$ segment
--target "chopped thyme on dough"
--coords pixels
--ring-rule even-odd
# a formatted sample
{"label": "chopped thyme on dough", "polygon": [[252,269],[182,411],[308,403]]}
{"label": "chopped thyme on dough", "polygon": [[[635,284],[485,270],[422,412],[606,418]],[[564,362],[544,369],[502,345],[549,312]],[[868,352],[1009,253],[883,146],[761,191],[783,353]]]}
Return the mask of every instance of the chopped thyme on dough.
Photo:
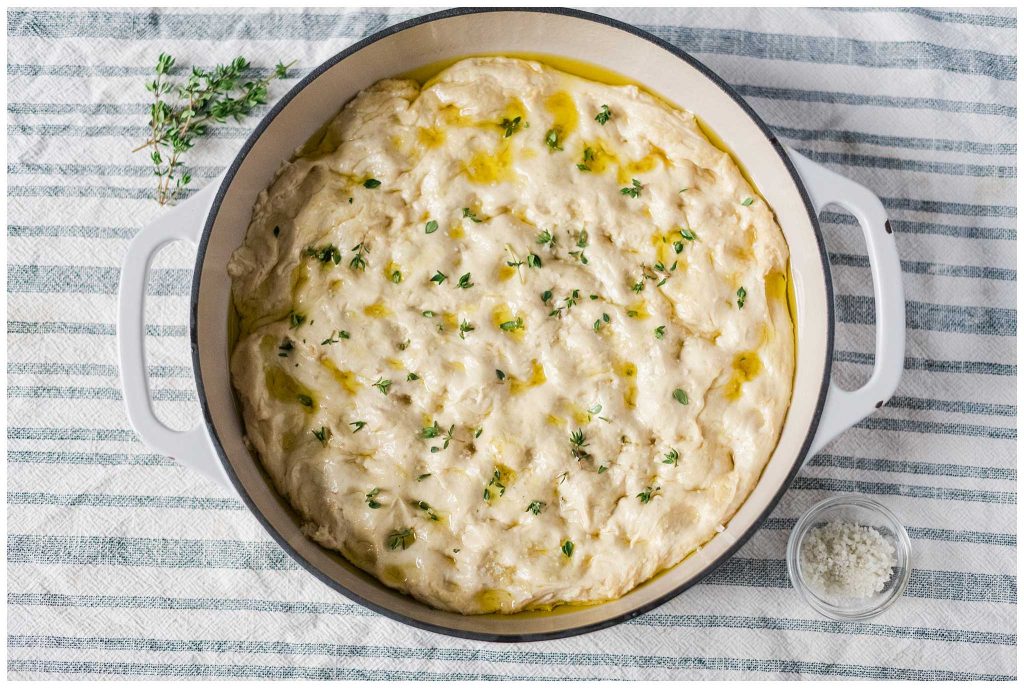
{"label": "chopped thyme on dough", "polygon": [[673,447],[669,452],[665,454],[662,463],[670,465],[677,466],[678,464],[679,454]]}
{"label": "chopped thyme on dough", "polygon": [[567,540],[563,542],[561,547],[561,551],[566,558],[571,558],[573,554],[574,550],[574,544],[571,540]]}
{"label": "chopped thyme on dough", "polygon": [[417,476],[416,480],[417,482],[421,482],[426,479],[432,476],[432,473],[425,473],[418,476]]}
{"label": "chopped thyme on dough", "polygon": [[564,305],[556,308],[549,313],[549,317],[558,316],[560,319],[566,311],[567,313],[573,306],[577,304],[580,294],[579,289],[573,289],[568,296],[563,299]]}
{"label": "chopped thyme on dough", "polygon": [[409,381],[416,381],[420,379],[420,376],[414,372],[410,372],[407,376],[406,380]]}
{"label": "chopped thyme on dough", "polygon": [[609,106],[605,104],[601,106],[601,110],[595,117],[596,121],[603,126],[607,123],[612,116],[612,112],[610,111]]}
{"label": "chopped thyme on dough", "polygon": [[440,518],[437,512],[426,502],[422,500],[413,500],[413,505],[425,512],[431,521],[439,521]]}
{"label": "chopped thyme on dough", "polygon": [[465,339],[465,334],[473,331],[477,328],[473,325],[469,321],[463,320],[459,324],[459,335],[461,339]]}
{"label": "chopped thyme on dough", "polygon": [[620,188],[620,193],[635,199],[638,198],[645,187],[638,179],[634,178],[632,180],[632,186]]}
{"label": "chopped thyme on dough", "polygon": [[602,465],[598,467],[597,472],[598,474],[602,474],[607,471],[607,466],[603,465]]}
{"label": "chopped thyme on dough", "polygon": [[368,422],[359,420],[360,421],[351,422],[348,424],[354,427],[352,433],[354,434],[358,432],[364,428]]}
{"label": "chopped thyme on dough", "polygon": [[387,395],[392,384],[391,380],[378,377],[377,381],[373,383],[373,387],[377,388],[382,394]]}
{"label": "chopped thyme on dough", "polygon": [[532,500],[525,510],[525,511],[533,514],[538,515],[542,512],[546,505],[546,503],[538,500]]}
{"label": "chopped thyme on dough", "polygon": [[321,444],[326,447],[328,441],[332,435],[331,430],[322,425],[318,430],[313,430],[312,433]]}
{"label": "chopped thyme on dough", "polygon": [[365,501],[368,506],[372,509],[376,509],[381,508],[382,504],[374,498],[380,493],[380,488],[375,486],[370,492],[366,493],[365,497]]}
{"label": "chopped thyme on dough", "polygon": [[438,221],[433,220],[429,220],[425,226],[425,234],[431,234],[436,232],[439,227]]}
{"label": "chopped thyme on dough", "polygon": [[500,383],[506,379],[506,374],[500,369],[496,369],[495,371],[497,379]]}
{"label": "chopped thyme on dough", "polygon": [[349,264],[352,269],[357,270],[365,271],[367,263],[364,256],[369,253],[369,249],[365,247],[363,241],[350,249],[356,252],[356,254],[351,260]]}
{"label": "chopped thyme on dough", "polygon": [[635,293],[640,293],[644,288],[644,283],[642,280],[637,282],[632,285],[631,290]]}
{"label": "chopped thyme on dough", "polygon": [[632,310],[632,309],[626,311],[627,316],[631,318],[637,318],[639,314],[640,313],[636,310]]}
{"label": "chopped thyme on dough", "polygon": [[522,119],[519,115],[512,119],[504,118],[500,125],[504,130],[504,138],[508,138],[518,131],[522,123]]}
{"label": "chopped thyme on dough", "polygon": [[422,316],[427,318],[431,318],[435,317],[436,313],[434,311],[430,310],[425,310],[423,311],[422,312]]}
{"label": "chopped thyme on dough", "polygon": [[485,501],[490,501],[492,496],[491,488],[493,487],[498,497],[503,496],[505,492],[506,486],[501,481],[501,472],[497,469],[495,469],[491,478],[484,490],[483,495]]}
{"label": "chopped thyme on dough", "polygon": [[550,149],[559,151],[563,150],[560,144],[560,139],[561,133],[556,127],[548,130],[545,136],[545,142]]}
{"label": "chopped thyme on dough", "polygon": [[534,253],[530,253],[527,257],[526,263],[528,268],[542,268],[542,260],[538,255]]}
{"label": "chopped thyme on dough", "polygon": [[298,394],[297,399],[301,405],[312,408],[313,404],[313,399],[309,395],[303,394]]}
{"label": "chopped thyme on dough", "polygon": [[746,197],[741,203],[741,205],[745,206],[749,206],[753,204],[754,200],[754,198],[750,197]]}
{"label": "chopped thyme on dough", "polygon": [[395,284],[401,283],[402,279],[402,273],[398,270],[393,270],[390,276],[390,281]]}
{"label": "chopped thyme on dough", "polygon": [[594,457],[583,448],[588,446],[582,429],[579,428],[570,434],[570,441],[571,453],[574,459],[578,461],[585,460],[590,461]]}
{"label": "chopped thyme on dough", "polygon": [[744,306],[747,293],[744,287],[741,286],[736,292],[738,309],[742,310]]}
{"label": "chopped thyme on dough", "polygon": [[636,495],[637,498],[642,504],[646,504],[650,502],[652,498],[652,493],[658,491],[661,487],[653,486],[648,486],[645,490],[641,492]]}
{"label": "chopped thyme on dough", "polygon": [[654,329],[655,337],[660,340],[663,340],[665,335],[666,329],[666,325],[660,325]]}
{"label": "chopped thyme on dough", "polygon": [[338,330],[336,334],[332,333],[329,337],[321,342],[321,345],[328,345],[337,343],[341,340],[345,340],[350,339],[350,335],[347,331],[343,330]]}
{"label": "chopped thyme on dough", "polygon": [[540,294],[540,298],[541,296],[542,302],[546,305],[552,299],[553,295],[552,290],[546,290]]}
{"label": "chopped thyme on dough", "polygon": [[584,249],[588,246],[589,240],[588,234],[585,229],[581,229],[577,235],[576,246],[581,250],[575,251],[570,251],[569,254],[575,257],[582,265],[586,265],[590,262],[585,255]]}
{"label": "chopped thyme on dough", "polygon": [[555,237],[550,231],[545,229],[538,234],[536,239],[537,243],[543,245],[547,245],[553,247],[555,243]]}
{"label": "chopped thyme on dough", "polygon": [[[440,285],[447,279],[447,275],[437,270],[435,274],[430,281]],[[427,317],[432,317],[431,315]]]}
{"label": "chopped thyme on dough", "polygon": [[460,276],[457,286],[459,288],[466,289],[470,288],[474,286],[474,284],[471,280],[471,274],[472,273],[468,272]]}
{"label": "chopped thyme on dough", "polygon": [[295,329],[302,325],[306,320],[306,315],[292,311],[289,313],[290,329]]}
{"label": "chopped thyme on dough", "polygon": [[476,215],[469,207],[463,207],[462,210],[462,217],[470,219],[473,223],[481,223],[484,221]]}
{"label": "chopped thyme on dough", "polygon": [[687,393],[681,389],[677,388],[672,392],[672,397],[679,403],[683,405],[688,405],[689,401]]}
{"label": "chopped thyme on dough", "polygon": [[595,154],[592,148],[588,147],[585,147],[583,153],[583,160],[581,163],[577,163],[577,168],[581,171],[590,172],[592,168],[587,164],[595,159]]}
{"label": "chopped thyme on dough", "polygon": [[363,187],[369,189],[373,189],[377,188],[381,186],[381,183],[378,179],[370,178],[363,182]]}
{"label": "chopped thyme on dough", "polygon": [[279,350],[278,357],[287,357],[292,350],[294,350],[294,343],[289,338],[285,338],[279,346],[278,348]]}
{"label": "chopped thyme on dough", "polygon": [[506,321],[501,323],[499,326],[501,330],[506,331],[513,331],[521,329],[524,327],[523,323],[523,319],[520,317],[518,317],[514,320]]}
{"label": "chopped thyme on dough", "polygon": [[400,548],[406,550],[415,543],[416,539],[415,531],[411,528],[407,528],[398,529],[391,531],[387,538],[387,546],[392,550],[396,550]]}
{"label": "chopped thyme on dough", "polygon": [[307,247],[304,254],[309,257],[314,257],[320,262],[326,264],[333,262],[335,265],[340,264],[342,257],[341,251],[334,245],[329,243],[322,247]]}
{"label": "chopped thyme on dough", "polygon": [[436,420],[432,426],[428,426],[421,429],[421,437],[424,439],[430,439],[438,437],[441,433],[441,429]]}
{"label": "chopped thyme on dough", "polygon": [[696,240],[696,235],[692,230],[688,229],[684,229],[679,231],[683,239],[691,242]]}

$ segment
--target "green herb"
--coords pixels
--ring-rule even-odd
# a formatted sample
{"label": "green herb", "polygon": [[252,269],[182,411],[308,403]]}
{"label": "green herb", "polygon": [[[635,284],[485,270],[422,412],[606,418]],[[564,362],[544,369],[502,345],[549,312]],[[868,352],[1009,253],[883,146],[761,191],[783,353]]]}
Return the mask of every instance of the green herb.
{"label": "green herb", "polygon": [[504,137],[509,138],[510,137],[519,130],[521,123],[521,116],[517,116],[512,119],[503,119],[500,126],[504,129]]}
{"label": "green herb", "polygon": [[407,376],[407,381],[416,381],[420,379],[419,375],[413,372],[410,372]]}
{"label": "green herb", "polygon": [[357,433],[361,430],[367,425],[367,421],[355,421],[348,424],[354,427],[353,434]]}
{"label": "green herb", "polygon": [[688,396],[682,389],[676,388],[672,393],[672,397],[679,403],[683,405],[688,405],[689,401]]}
{"label": "green herb", "polygon": [[438,271],[431,279],[430,281],[435,283],[438,285],[442,284],[447,278],[447,275]]}
{"label": "green herb", "polygon": [[737,299],[737,303],[738,309],[743,309],[745,301],[747,294],[746,290],[742,286],[736,291]]}
{"label": "green herb", "polygon": [[583,153],[583,162],[577,164],[577,168],[581,171],[589,172],[592,168],[587,164],[595,159],[595,154],[592,148],[588,147],[585,147]]}
{"label": "green herb", "polygon": [[370,178],[363,182],[363,186],[368,189],[373,189],[377,188],[382,185],[378,179]]}
{"label": "green herb", "polygon": [[462,209],[463,213],[461,217],[470,219],[473,223],[480,223],[484,222],[476,214],[467,207]]}
{"label": "green herb", "polygon": [[531,513],[535,515],[539,515],[542,511],[547,503],[533,499],[527,507],[525,511]]}
{"label": "green herb", "polygon": [[601,412],[602,408],[603,408],[601,404],[596,404],[587,410],[589,414],[595,415]]}
{"label": "green herb", "polygon": [[378,389],[382,394],[387,395],[392,384],[391,380],[378,377],[377,381],[371,385]]}
{"label": "green herb", "polygon": [[421,510],[425,512],[432,521],[439,521],[440,518],[437,512],[426,502],[421,500],[417,500],[412,503]]}
{"label": "green herb", "polygon": [[673,247],[676,254],[680,254],[684,250],[684,246],[681,241],[673,242]]}
{"label": "green herb", "polygon": [[430,477],[431,477],[432,473],[426,473],[419,475],[416,479],[417,482],[421,482],[426,479]]}
{"label": "green herb", "polygon": [[568,472],[564,472],[558,476],[559,478],[559,484],[564,483],[565,481],[568,477],[569,476]]}
{"label": "green herb", "polygon": [[674,449],[670,449],[670,451],[663,456],[665,457],[662,462],[662,463],[675,466],[678,465],[679,453]]}
{"label": "green herb", "polygon": [[583,228],[577,235],[576,246],[581,250],[577,251],[571,251],[568,253],[578,259],[583,265],[587,265],[589,261],[585,255],[584,249],[588,246],[588,242],[589,240],[587,231]]}
{"label": "green herb", "polygon": [[638,311],[634,310],[627,310],[626,312],[627,316],[631,318],[635,318],[639,315]]}
{"label": "green herb", "polygon": [[375,486],[370,492],[366,493],[365,497],[365,501],[368,506],[372,509],[376,509],[381,508],[382,504],[374,498],[380,493],[380,488]]}
{"label": "green herb", "polygon": [[652,493],[660,488],[656,487],[648,486],[645,490],[641,492],[636,495],[637,498],[641,503],[646,504],[650,502],[652,498]]}
{"label": "green herb", "polygon": [[314,257],[322,263],[328,263],[332,262],[336,265],[340,263],[342,259],[341,251],[331,243],[319,248],[309,247],[305,250],[305,254],[310,257]]}
{"label": "green herb", "polygon": [[576,304],[580,296],[580,293],[578,289],[571,290],[571,294],[563,299],[564,305],[556,308],[549,313],[549,317],[553,317],[556,316],[560,318]]}
{"label": "green herb", "polygon": [[583,460],[592,460],[592,455],[583,448],[588,446],[582,429],[577,429],[570,434],[570,443],[571,453],[574,459],[578,461]]}
{"label": "green herb", "polygon": [[350,335],[347,331],[339,330],[336,335],[332,333],[333,334],[321,342],[321,345],[328,345],[337,343],[343,339],[345,340],[350,339]]}
{"label": "green herb", "polygon": [[644,284],[642,280],[633,284],[631,288],[634,293],[639,293],[644,289]]}
{"label": "green herb", "polygon": [[559,144],[560,133],[558,129],[552,128],[545,134],[545,142],[551,150],[564,150]]}
{"label": "green herb", "polygon": [[484,428],[480,427],[476,429],[474,434],[474,438],[479,438],[484,430],[482,429]]}
{"label": "green herb", "polygon": [[750,206],[754,202],[754,198],[750,197],[746,197],[741,203],[741,205],[746,206]]}
{"label": "green herb", "polygon": [[471,280],[471,273],[468,272],[460,276],[457,286],[459,288],[467,289],[473,287],[474,285]]}
{"label": "green herb", "polygon": [[607,105],[601,105],[601,111],[596,115],[595,120],[602,126],[606,124],[608,120],[612,117],[612,113]]}
{"label": "green herb", "polygon": [[309,407],[313,407],[313,401],[311,397],[305,394],[298,394],[297,397],[298,401],[304,406]]}
{"label": "green herb", "polygon": [[427,318],[431,318],[435,317],[436,313],[430,310],[426,310],[422,312],[422,316]]}
{"label": "green herb", "polygon": [[607,467],[604,465],[602,465],[598,467],[597,474],[601,474],[607,471]]}
{"label": "green herb", "polygon": [[411,342],[411,340],[407,339],[395,345],[397,346],[398,350],[403,351],[407,349]]}
{"label": "green herb", "polygon": [[542,302],[546,304],[552,299],[553,295],[551,290],[545,290],[541,295]]}
{"label": "green herb", "polygon": [[439,227],[437,221],[433,220],[429,220],[425,226],[425,234],[431,234],[436,232]]}
{"label": "green herb", "polygon": [[292,350],[294,350],[294,344],[289,338],[285,338],[279,346],[279,357],[287,357]]}
{"label": "green herb", "polygon": [[161,52],[155,68],[155,80],[146,83],[146,89],[154,95],[154,101],[149,110],[149,139],[131,152],[149,149],[157,184],[155,199],[162,205],[173,202],[191,182],[191,174],[184,170],[183,155],[194,147],[198,138],[207,134],[211,125],[225,122],[229,117],[240,121],[257,106],[266,103],[270,81],[286,77],[291,64],[278,63],[273,72],[265,77],[242,82],[243,76],[250,68],[250,64],[244,57],[238,57],[226,65],[218,65],[211,72],[195,66],[183,84],[174,85],[168,79],[175,64],[174,58]]}
{"label": "green herb", "polygon": [[306,316],[302,314],[291,311],[289,314],[290,329],[295,329],[302,325],[306,320]]}
{"label": "green herb", "polygon": [[655,336],[658,340],[663,340],[665,335],[666,330],[666,326],[662,325],[654,328]]}
{"label": "green herb", "polygon": [[682,238],[688,241],[692,241],[696,240],[695,234],[689,229],[679,230]]}
{"label": "green herb", "polygon": [[635,199],[639,197],[644,187],[639,180],[634,178],[632,181],[632,186],[628,187],[624,187],[620,189],[620,193]]}
{"label": "green herb", "polygon": [[390,280],[395,284],[399,284],[402,280],[402,274],[399,270],[395,270],[391,273]]}
{"label": "green herb", "polygon": [[528,268],[542,268],[542,259],[536,254],[532,253],[527,256],[526,264]]}
{"label": "green herb", "polygon": [[513,331],[524,328],[522,317],[517,317],[516,319],[504,322],[499,325],[500,329],[504,331]]}
{"label": "green herb", "polygon": [[495,371],[497,379],[500,382],[505,380],[506,378],[506,374],[500,369],[496,369]]}
{"label": "green herb", "polygon": [[542,230],[537,236],[536,240],[538,244],[554,246],[555,239],[552,233],[548,230]]}
{"label": "green herb", "polygon": [[349,264],[352,269],[365,271],[367,264],[364,256],[369,253],[369,249],[364,246],[362,242],[351,248],[351,250],[356,252],[356,254],[351,260]]}
{"label": "green herb", "polygon": [[465,339],[465,334],[475,330],[475,326],[466,320],[462,320],[459,325],[459,334],[460,338]]}
{"label": "green herb", "polygon": [[572,557],[574,550],[574,545],[571,540],[567,540],[561,545],[561,550],[565,557],[570,558]]}
{"label": "green herb", "polygon": [[499,497],[504,495],[506,487],[501,481],[501,474],[499,470],[495,469],[491,478],[484,490],[483,495],[485,501],[490,501],[492,496],[491,488],[493,487]]}
{"label": "green herb", "polygon": [[387,536],[387,546],[392,550],[396,550],[400,548],[404,550],[411,546],[415,543],[416,538],[415,531],[410,528],[395,529]]}
{"label": "green herb", "polygon": [[327,443],[332,434],[330,429],[323,426],[321,426],[319,430],[313,430],[312,433],[320,442],[323,446],[327,446]]}

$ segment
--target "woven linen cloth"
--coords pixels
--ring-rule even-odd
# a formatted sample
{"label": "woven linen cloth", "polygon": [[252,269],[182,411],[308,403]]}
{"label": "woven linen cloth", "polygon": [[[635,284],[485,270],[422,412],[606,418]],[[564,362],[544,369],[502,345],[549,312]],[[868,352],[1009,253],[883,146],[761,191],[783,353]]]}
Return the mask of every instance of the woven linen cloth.
{"label": "woven linen cloth", "polygon": [[[1016,676],[1016,197],[1016,16],[1013,10],[618,9],[601,12],[645,29],[695,56],[733,85],[784,143],[877,192],[890,214],[903,265],[907,302],[907,352],[903,380],[892,401],[813,457],[763,526],[736,555],[700,584],[644,616],[599,632],[562,640],[506,645],[460,640],[411,628],[356,605],[296,565],[269,537],[237,497],[145,448],[127,423],[119,389],[114,332],[119,266],[131,237],[163,211],[150,197],[155,183],[146,153],[130,153],[147,136],[148,80],[160,51],[172,53],[182,67],[215,65],[242,54],[264,70],[280,59],[298,61],[289,78],[270,87],[272,102],[313,67],[356,41],[427,10],[14,10],[8,11],[8,675],[15,678],[68,677],[546,678],[607,679],[856,677],[885,678],[1012,678]],[[821,499],[843,493],[865,494],[889,506],[906,524],[913,542],[914,570],[905,596],[885,614],[867,622],[837,622],[818,616],[793,590],[785,570],[785,544],[794,520]],[[176,427],[188,427],[200,418],[188,349],[187,317],[193,249],[176,244],[159,255],[147,293],[148,347],[157,411]],[[852,217],[832,208],[822,216],[837,292],[836,378],[846,386],[865,381],[873,361],[874,304],[864,243]],[[265,109],[242,121],[220,125],[188,155],[198,189],[228,164]]]}

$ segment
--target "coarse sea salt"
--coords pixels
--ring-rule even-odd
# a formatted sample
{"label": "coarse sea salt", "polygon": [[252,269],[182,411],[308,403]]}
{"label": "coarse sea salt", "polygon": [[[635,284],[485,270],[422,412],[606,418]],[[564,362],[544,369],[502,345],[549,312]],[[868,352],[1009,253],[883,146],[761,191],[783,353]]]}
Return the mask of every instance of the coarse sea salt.
{"label": "coarse sea salt", "polygon": [[800,562],[803,579],[809,586],[830,597],[840,599],[864,599],[881,592],[892,576],[895,561],[895,547],[876,528],[843,521],[835,521],[818,526],[808,532],[803,541],[800,553]]}

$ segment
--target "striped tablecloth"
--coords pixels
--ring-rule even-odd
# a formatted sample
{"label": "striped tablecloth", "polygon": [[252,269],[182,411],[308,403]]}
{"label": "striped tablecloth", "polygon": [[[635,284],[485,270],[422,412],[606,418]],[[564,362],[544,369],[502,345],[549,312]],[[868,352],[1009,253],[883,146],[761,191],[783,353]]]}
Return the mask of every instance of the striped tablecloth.
{"label": "striped tablecloth", "polygon": [[[146,136],[147,78],[159,52],[168,50],[184,65],[222,63],[241,53],[260,66],[297,58],[302,73],[358,39],[423,10],[225,11],[8,11],[8,672],[11,677],[433,677],[698,678],[779,677],[1006,678],[1016,676],[1016,404],[1016,17],[1012,10],[647,10],[608,10],[690,52],[730,82],[788,145],[877,191],[889,210],[903,261],[909,331],[904,381],[891,403],[816,455],[758,534],[704,583],[651,613],[609,630],[571,639],[512,646],[463,641],[411,629],[354,605],[293,564],[237,499],[145,449],[126,422],[120,398],[113,338],[118,270],[128,239],[161,211],[149,197],[153,181],[146,157],[129,151]],[[850,491],[871,495],[901,515],[913,539],[916,566],[904,600],[871,623],[825,621],[803,604],[784,573],[784,544],[793,521],[819,499]],[[177,246],[161,254],[149,291],[149,346],[158,411],[181,428],[198,419],[186,332],[191,251]],[[849,215],[828,211],[823,217],[838,291],[837,376],[852,385],[866,377],[873,357],[873,302],[863,243]],[[230,161],[257,118],[222,126],[190,156],[200,186]],[[289,83],[271,88],[275,99]]]}

